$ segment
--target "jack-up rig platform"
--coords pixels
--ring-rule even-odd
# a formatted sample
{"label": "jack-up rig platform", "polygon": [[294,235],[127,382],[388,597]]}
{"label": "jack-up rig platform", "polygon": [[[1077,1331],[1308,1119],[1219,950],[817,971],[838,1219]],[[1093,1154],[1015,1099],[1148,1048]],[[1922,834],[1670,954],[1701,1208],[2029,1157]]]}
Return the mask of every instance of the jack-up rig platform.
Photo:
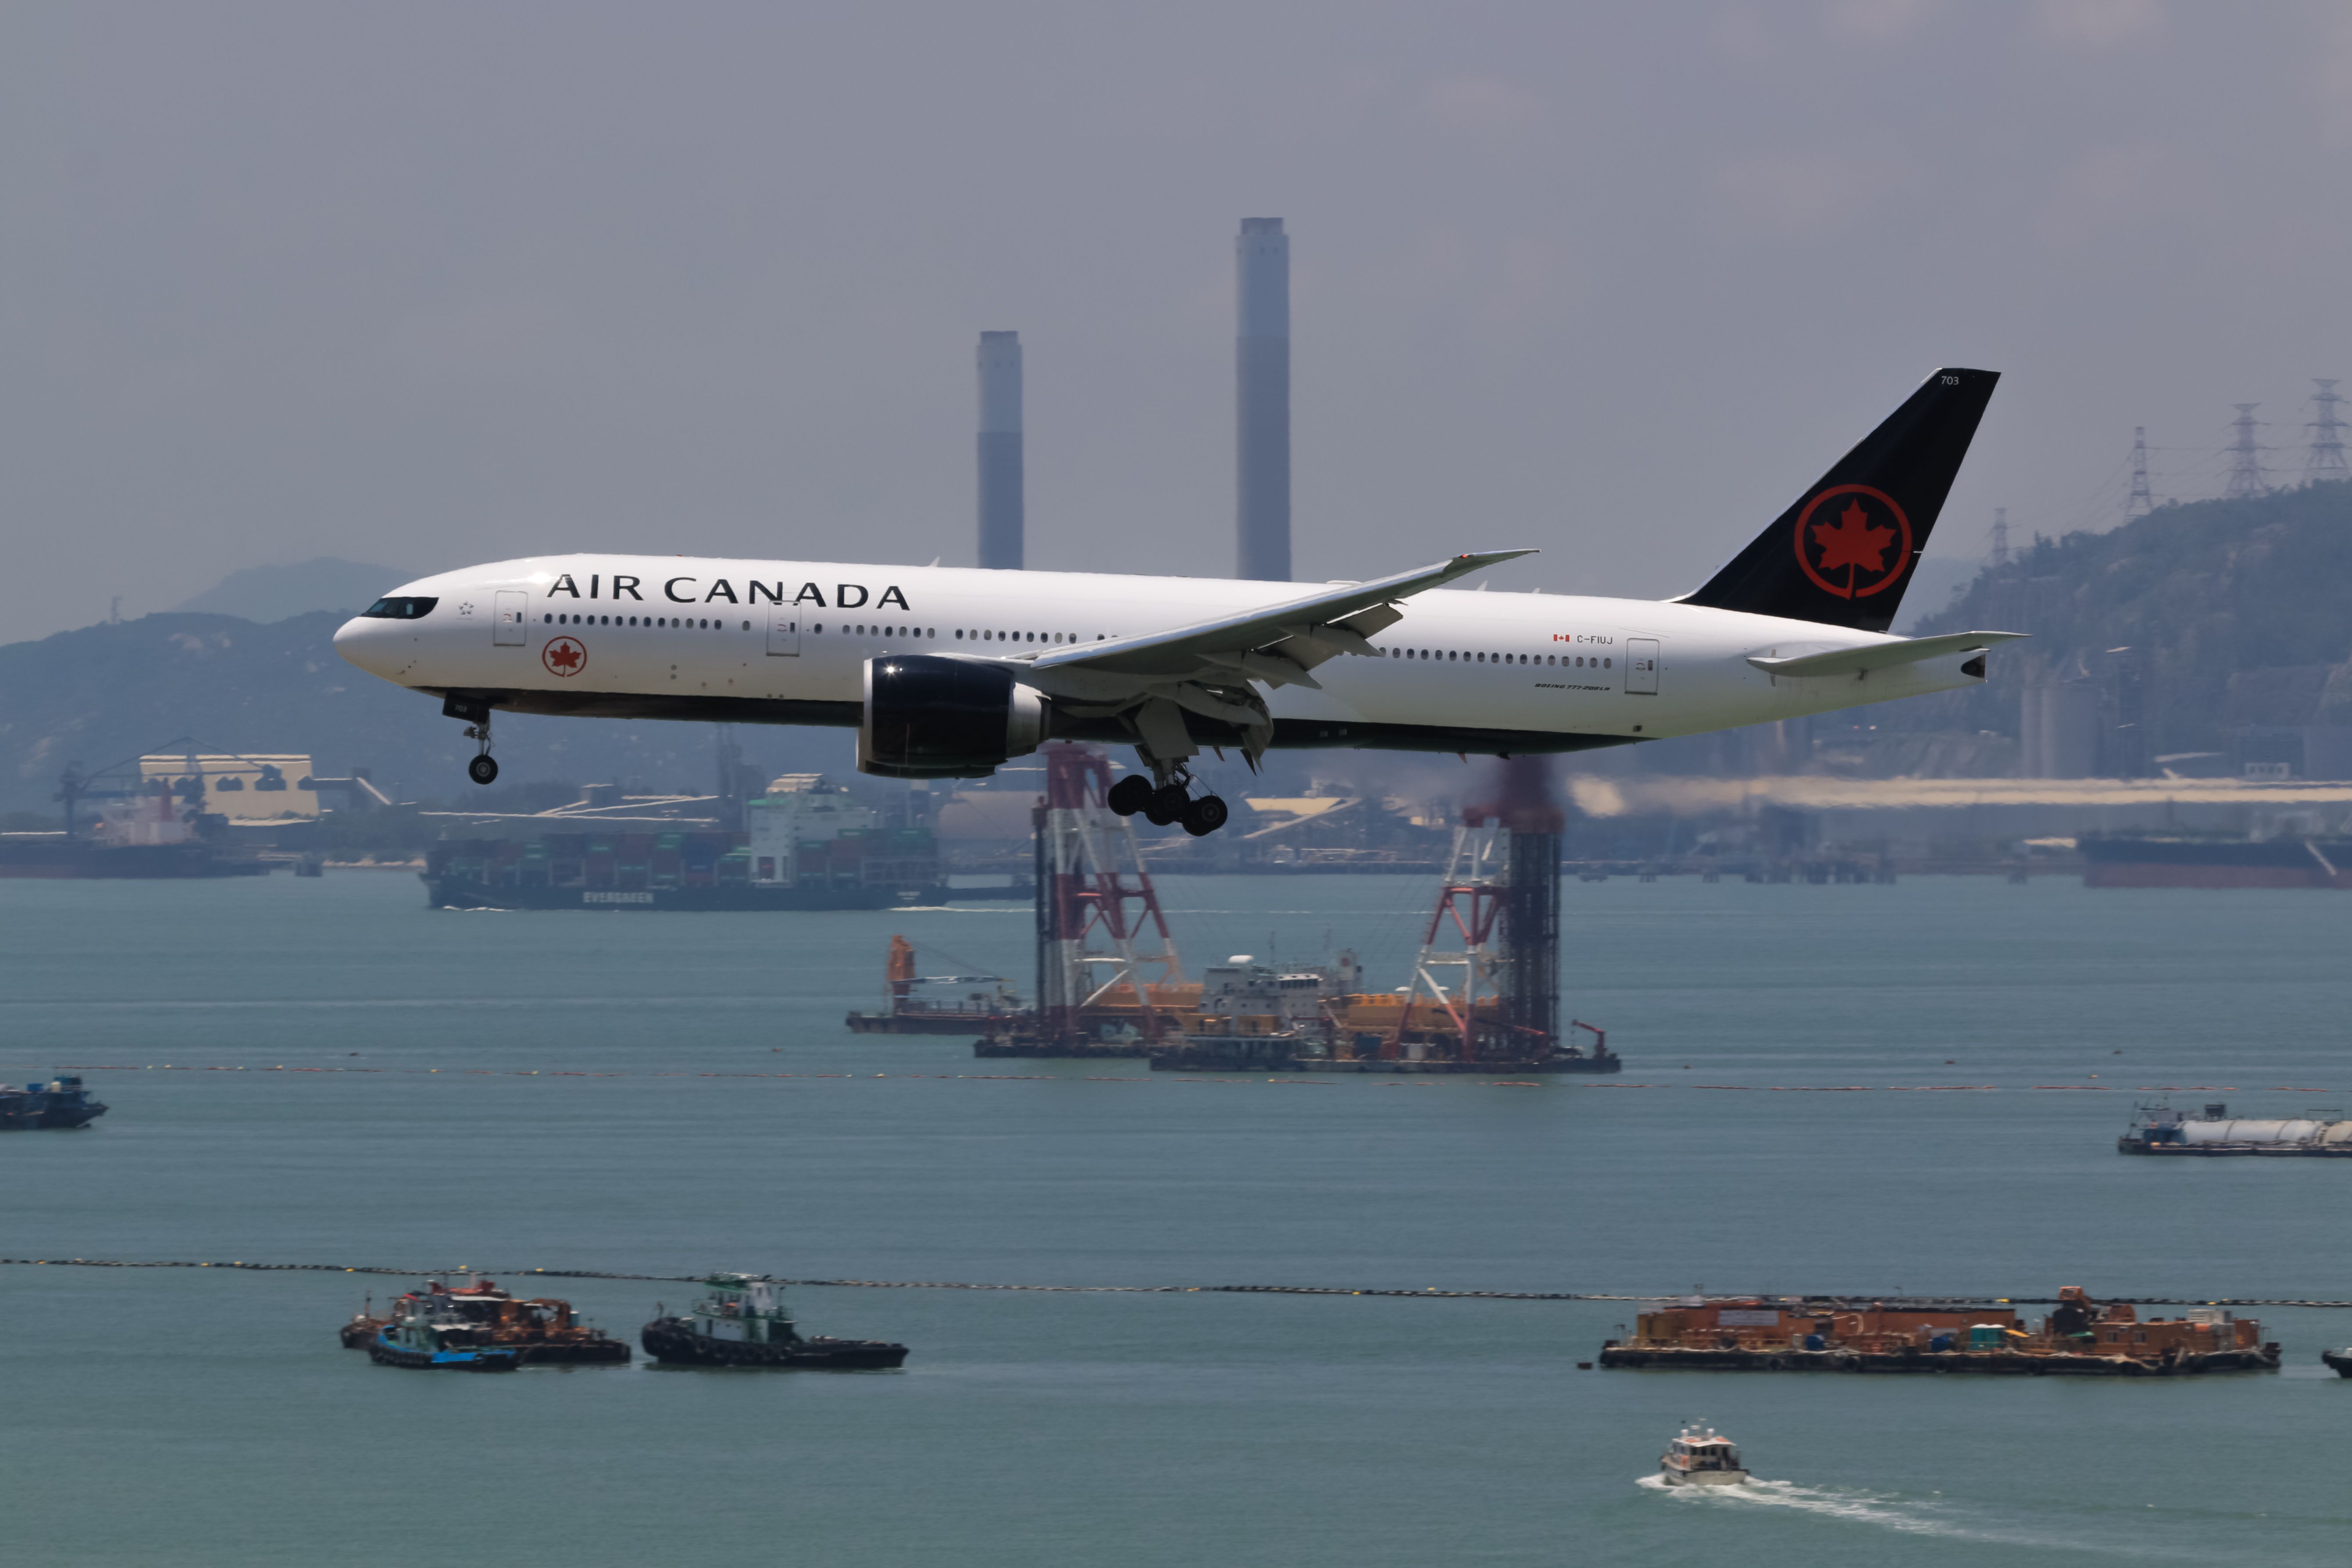
{"label": "jack-up rig platform", "polygon": [[[1439,1074],[1613,1074],[1622,1068],[1598,1026],[1561,1017],[1559,982],[1561,810],[1549,798],[1540,758],[1512,759],[1507,765],[1501,805],[1465,812],[1406,986],[1370,993],[1352,952],[1318,965],[1262,963],[1244,953],[1188,980],[1130,821],[1108,807],[1112,764],[1099,750],[1061,742],[1044,748],[1048,788],[1035,813],[1035,1006],[1023,1008],[993,974],[919,975],[914,945],[894,936],[887,973],[890,1009],[848,1017],[857,1033],[978,1033],[979,1058],[1149,1058],[1154,1071]],[[942,1004],[916,995],[919,984],[995,981],[999,989]]]}

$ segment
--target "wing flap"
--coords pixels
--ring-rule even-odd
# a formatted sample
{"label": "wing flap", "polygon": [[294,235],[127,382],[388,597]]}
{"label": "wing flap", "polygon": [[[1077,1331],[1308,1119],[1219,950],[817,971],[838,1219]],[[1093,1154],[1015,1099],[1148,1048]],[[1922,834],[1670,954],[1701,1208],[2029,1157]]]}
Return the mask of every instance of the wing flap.
{"label": "wing flap", "polygon": [[1276,661],[1271,675],[1300,684],[1310,684],[1279,667],[1286,665],[1300,672],[1339,653],[1369,652],[1363,638],[1402,618],[1393,602],[1450,583],[1484,567],[1535,552],[1529,549],[1465,553],[1437,564],[1370,582],[1339,585],[1283,603],[1156,633],[1055,649],[1027,662],[1037,671],[1076,668],[1139,677],[1184,679],[1203,672],[1204,666],[1248,655]]}

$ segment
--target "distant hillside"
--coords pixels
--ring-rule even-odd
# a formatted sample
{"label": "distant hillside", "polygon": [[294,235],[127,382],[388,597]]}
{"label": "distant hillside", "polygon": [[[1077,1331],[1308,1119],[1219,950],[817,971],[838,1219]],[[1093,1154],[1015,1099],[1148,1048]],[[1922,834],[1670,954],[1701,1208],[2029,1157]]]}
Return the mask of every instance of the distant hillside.
{"label": "distant hillside", "polygon": [[[48,810],[57,777],[69,761],[100,767],[184,734],[205,751],[307,752],[328,775],[364,766],[388,793],[397,784],[408,798],[461,797],[473,789],[461,772],[474,747],[431,699],[400,690],[346,664],[331,650],[331,634],[346,616],[330,610],[261,625],[220,615],[163,614],[0,647],[0,810]],[[628,722],[500,715],[495,724],[504,784],[552,779],[708,791],[715,776],[713,726],[699,723]],[[848,773],[855,763],[848,731],[742,728],[736,732],[749,762],[774,772],[815,768]]]}
{"label": "distant hillside", "polygon": [[300,563],[248,568],[235,572],[213,587],[173,607],[175,612],[233,616],[260,623],[272,623],[313,611],[340,610],[347,615],[361,610],[415,574],[334,558],[320,558]]}
{"label": "distant hillside", "polygon": [[1900,728],[2018,732],[2020,686],[2032,678],[2099,682],[2109,706],[2137,704],[2144,713],[2148,755],[2223,750],[2248,730],[2352,722],[2352,486],[2338,482],[2284,490],[2256,499],[2168,506],[2107,532],[2041,542],[2000,569],[1983,572],[1947,607],[1916,624],[1916,635],[1968,629],[2022,630],[2035,640],[1994,653],[1995,679],[1977,690],[1901,705]]}

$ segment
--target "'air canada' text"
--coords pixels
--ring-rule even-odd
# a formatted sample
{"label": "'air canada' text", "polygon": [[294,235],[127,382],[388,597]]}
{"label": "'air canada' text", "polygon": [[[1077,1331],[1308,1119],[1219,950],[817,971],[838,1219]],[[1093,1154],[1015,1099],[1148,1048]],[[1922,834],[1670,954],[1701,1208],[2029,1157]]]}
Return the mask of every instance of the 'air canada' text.
{"label": "'air canada' text", "polygon": [[[787,600],[784,583],[747,582],[740,597],[732,582],[724,578],[711,580],[707,589],[700,588],[701,579],[679,575],[662,582],[657,592],[671,603],[690,604],[718,601],[746,605],[765,603],[842,609],[894,607],[912,611],[900,587],[887,584],[876,598],[863,584],[835,584],[830,603],[823,586],[806,582]],[[562,574],[549,588],[546,597],[562,595],[593,600],[606,596],[603,574],[592,574],[584,595],[572,574]],[[643,602],[646,596],[640,576],[616,574],[610,578],[609,598]]]}

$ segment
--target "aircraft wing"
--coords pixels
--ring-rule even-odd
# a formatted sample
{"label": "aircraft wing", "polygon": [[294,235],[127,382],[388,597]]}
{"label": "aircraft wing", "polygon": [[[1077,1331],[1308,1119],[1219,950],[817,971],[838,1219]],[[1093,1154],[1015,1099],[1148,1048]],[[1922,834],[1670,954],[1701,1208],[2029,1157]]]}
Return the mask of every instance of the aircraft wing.
{"label": "aircraft wing", "polygon": [[1749,657],[1745,662],[1771,675],[1798,677],[1861,676],[1871,670],[1922,661],[1958,652],[1978,651],[2001,642],[2023,639],[2028,634],[1990,631],[1973,631],[1927,637],[1906,639],[1785,658]]}
{"label": "aircraft wing", "polygon": [[1370,654],[1367,638],[1403,618],[1394,602],[1435,588],[1489,565],[1534,552],[1531,549],[1465,553],[1433,565],[1370,582],[1329,586],[1287,602],[1168,630],[1043,652],[1025,661],[1034,670],[1064,672],[1070,677],[1111,677],[1150,683],[1199,680],[1319,686],[1308,673],[1314,666],[1339,654]]}

